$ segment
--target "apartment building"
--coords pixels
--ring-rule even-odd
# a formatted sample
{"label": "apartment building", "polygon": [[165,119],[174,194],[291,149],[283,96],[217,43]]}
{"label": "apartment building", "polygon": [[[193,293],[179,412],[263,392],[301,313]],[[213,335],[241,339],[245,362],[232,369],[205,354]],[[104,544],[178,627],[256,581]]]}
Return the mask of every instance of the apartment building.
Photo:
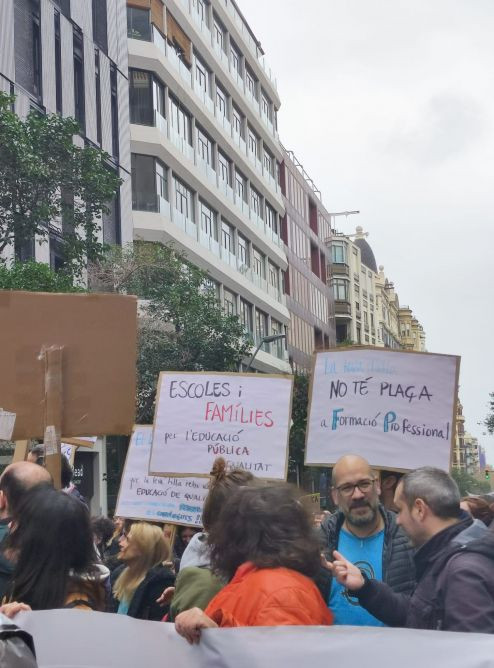
{"label": "apartment building", "polygon": [[[0,0],[0,90],[16,96],[15,110],[22,119],[32,110],[76,118],[80,125],[80,134],[73,139],[80,146],[87,144],[103,148],[109,155],[107,167],[115,171],[123,181],[120,191],[112,204],[110,213],[103,216],[101,238],[104,242],[112,244],[132,241],[130,161],[128,101],[126,13],[125,0]],[[48,244],[39,245],[32,239],[30,243],[11,249],[10,255],[22,260],[34,257],[50,264],[55,270],[63,260],[62,221],[49,221],[50,236]]]}
{"label": "apartment building", "polygon": [[284,289],[291,318],[288,330],[288,352],[293,371],[304,373],[310,370],[312,353],[316,350],[329,348],[336,344],[333,295],[329,283],[330,252],[328,244],[331,234],[330,216],[322,204],[320,191],[316,187],[293,152],[283,149],[283,159],[280,172],[280,183],[286,212],[282,222],[281,232],[289,265],[284,275]]}
{"label": "apartment building", "polygon": [[[237,314],[255,343],[261,343],[266,336],[285,334],[290,318],[283,289],[283,274],[288,266],[280,231],[284,207],[279,181],[279,168],[283,157],[276,127],[276,116],[280,103],[275,80],[265,62],[261,47],[235,3],[230,0],[128,0],[127,12],[132,169],[132,210],[134,239],[173,243],[195,264],[208,272],[211,283],[228,313]],[[264,372],[290,372],[285,341],[262,344],[253,367]]]}
{"label": "apartment building", "polygon": [[337,341],[382,347],[420,351],[425,351],[425,331],[408,306],[400,307],[398,296],[393,283],[386,278],[382,264],[378,269],[373,251],[366,239],[369,233],[364,233],[362,227],[358,226],[354,235],[345,235],[333,230],[330,243],[332,256],[331,279],[335,302],[336,334]]}

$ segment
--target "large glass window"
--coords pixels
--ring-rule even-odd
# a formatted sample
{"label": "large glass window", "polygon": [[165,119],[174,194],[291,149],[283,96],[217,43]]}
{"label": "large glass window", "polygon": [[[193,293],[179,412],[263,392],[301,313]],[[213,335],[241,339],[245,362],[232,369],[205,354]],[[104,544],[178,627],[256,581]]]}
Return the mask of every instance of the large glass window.
{"label": "large glass window", "polygon": [[259,139],[255,132],[248,125],[248,146],[249,150],[254,156],[256,159],[258,156],[258,149]]}
{"label": "large glass window", "polygon": [[250,69],[246,65],[246,83],[248,91],[251,93],[252,97],[256,100],[258,99],[256,81],[255,76]]}
{"label": "large glass window", "polygon": [[208,204],[207,204],[202,200],[199,201],[200,217],[200,222],[202,231],[206,234],[217,240],[216,213]]}
{"label": "large glass window", "polygon": [[[9,4],[15,8],[11,10],[14,14],[14,38],[12,43],[15,50],[15,74],[17,83],[27,90],[40,101],[42,96],[41,49],[40,14],[40,1],[22,2],[18,1]],[[1,44],[0,49],[6,49],[7,45]]]}
{"label": "large glass window", "polygon": [[267,335],[267,329],[268,315],[256,308],[256,334],[259,341]]}
{"label": "large glass window", "polygon": [[237,247],[238,251],[237,254],[240,265],[242,265],[246,267],[250,267],[249,246],[249,242],[244,236],[239,233],[237,239]]}
{"label": "large glass window", "polygon": [[261,109],[263,114],[270,120],[272,120],[272,115],[271,102],[264,91],[261,91]]}
{"label": "large glass window", "polygon": [[193,209],[193,192],[181,181],[174,176],[175,198],[175,208],[188,219],[192,221],[194,220]]}
{"label": "large glass window", "polygon": [[244,118],[242,114],[238,108],[234,104],[232,107],[232,122],[234,131],[241,137],[244,138]]}
{"label": "large glass window", "polygon": [[214,168],[213,149],[213,142],[200,127],[196,124],[197,150],[200,157],[209,165]]}
{"label": "large glass window", "polygon": [[225,91],[216,83],[216,106],[219,112],[223,117],[228,118],[228,105],[227,101],[228,97]]}
{"label": "large glass window", "polygon": [[131,7],[127,7],[127,33],[129,38],[151,41],[150,9],[146,9]]}
{"label": "large glass window", "polygon": [[332,284],[334,299],[340,301],[349,301],[349,283],[346,279],[333,278]]}
{"label": "large glass window", "polygon": [[235,168],[235,189],[237,196],[241,198],[243,201],[247,202],[247,195],[246,180],[244,176]]}
{"label": "large glass window", "polygon": [[275,265],[268,261],[268,273],[269,281],[270,285],[277,289],[278,291],[279,287],[279,276],[278,269]]}
{"label": "large glass window", "polygon": [[260,218],[262,218],[262,201],[260,193],[256,189],[251,186],[250,191],[250,196],[251,200],[250,204],[251,208],[256,214]]}
{"label": "large glass window", "polygon": [[163,164],[156,160],[156,181],[157,193],[159,197],[168,201],[169,198],[168,195],[167,170]]}
{"label": "large glass window", "polygon": [[74,30],[73,39],[73,56],[74,78],[74,101],[75,117],[83,131],[85,130],[85,99],[84,76],[84,64],[83,49],[82,34]]}
{"label": "large glass window", "polygon": [[248,302],[242,298],[240,298],[240,320],[246,333],[251,334],[253,333],[252,305]]}
{"label": "large glass window", "polygon": [[130,119],[131,123],[150,125],[154,124],[153,113],[152,91],[151,86],[152,76],[149,72],[139,70],[129,69],[129,91]]}
{"label": "large glass window", "polygon": [[254,247],[252,251],[253,267],[254,272],[261,278],[265,278],[265,259],[263,254],[259,250]]}
{"label": "large glass window", "polygon": [[239,50],[231,40],[230,45],[230,49],[231,63],[233,68],[238,75],[242,78],[241,63],[241,54]]}
{"label": "large glass window", "polygon": [[272,176],[274,176],[274,158],[264,146],[263,157],[263,164],[265,171],[266,171]]}
{"label": "large glass window", "polygon": [[347,263],[347,253],[346,244],[338,242],[331,242],[332,263]]}
{"label": "large glass window", "polygon": [[225,51],[225,29],[215,14],[213,20],[213,33],[214,39],[216,43],[222,51]]}
{"label": "large glass window", "polygon": [[236,303],[237,299],[236,295],[228,289],[224,288],[223,293],[224,291],[224,308],[227,315],[237,315],[237,307]]}
{"label": "large glass window", "polygon": [[187,143],[191,145],[191,119],[190,115],[181,104],[178,100],[171,96],[170,97],[170,116],[171,124],[176,133],[182,137]]}
{"label": "large glass window", "polygon": [[266,222],[268,226],[274,233],[278,234],[277,216],[276,212],[270,205],[266,203],[265,207],[266,215]]}
{"label": "large glass window", "polygon": [[[56,111],[61,114],[62,112],[62,81],[61,58],[61,43],[60,20],[60,13],[55,10],[54,15],[55,63],[55,77],[56,99]],[[98,86],[99,69],[96,73],[97,79],[97,84]]]}
{"label": "large glass window", "polygon": [[117,160],[119,156],[119,130],[118,107],[117,68],[112,63],[110,66],[110,83],[111,105],[112,135],[112,154]]}
{"label": "large glass window", "polygon": [[95,82],[96,104],[96,111],[97,133],[97,140],[101,147],[102,141],[102,117],[101,94],[100,60],[99,50],[96,47],[95,52]]}
{"label": "large glass window", "polygon": [[137,210],[152,211],[159,211],[158,196],[168,199],[167,182],[167,169],[165,165],[158,160],[151,156],[136,154],[132,154],[131,159],[132,189],[132,207]]}
{"label": "large glass window", "polygon": [[220,178],[222,181],[231,186],[231,165],[230,161],[225,154],[218,150],[218,162],[219,170],[218,170]]}
{"label": "large glass window", "polygon": [[195,58],[195,73],[196,82],[201,90],[203,90],[206,94],[210,95],[210,74],[208,69],[206,66],[196,55]]}
{"label": "large glass window", "polygon": [[234,231],[232,226],[226,222],[222,220],[221,227],[221,244],[229,253],[234,254]]}
{"label": "large glass window", "polygon": [[107,0],[92,0],[92,12],[93,34],[93,40],[106,54],[108,50],[107,41]]}

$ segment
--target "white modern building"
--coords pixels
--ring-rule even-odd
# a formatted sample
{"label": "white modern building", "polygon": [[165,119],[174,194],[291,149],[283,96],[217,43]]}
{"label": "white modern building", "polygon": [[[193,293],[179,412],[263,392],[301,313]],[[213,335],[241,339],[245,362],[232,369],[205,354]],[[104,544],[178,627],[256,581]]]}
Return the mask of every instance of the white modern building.
{"label": "white modern building", "polygon": [[[41,113],[56,113],[66,117],[75,117],[82,130],[73,140],[81,147],[86,144],[102,148],[109,154],[107,166],[118,174],[123,182],[109,214],[103,216],[101,238],[106,244],[125,243],[132,241],[130,158],[127,62],[126,0],[0,0],[0,90],[16,96],[14,109],[22,119],[33,109]],[[34,257],[39,261],[47,262],[56,270],[63,261],[63,221],[49,221],[50,236],[48,244],[39,245],[34,238],[30,242],[11,249],[11,254],[21,261]]]}
{"label": "white modern building", "polygon": [[[262,49],[235,3],[230,0],[129,0],[127,8],[132,185],[133,240],[172,242],[195,264],[208,272],[222,302],[229,313],[238,314],[245,328],[257,344],[266,336],[284,333],[290,318],[283,292],[283,274],[288,264],[280,235],[280,221],[285,211],[277,174],[282,157],[276,126],[276,114],[280,104],[275,81],[264,62]],[[254,367],[263,372],[290,372],[285,340],[263,345],[256,358]]]}

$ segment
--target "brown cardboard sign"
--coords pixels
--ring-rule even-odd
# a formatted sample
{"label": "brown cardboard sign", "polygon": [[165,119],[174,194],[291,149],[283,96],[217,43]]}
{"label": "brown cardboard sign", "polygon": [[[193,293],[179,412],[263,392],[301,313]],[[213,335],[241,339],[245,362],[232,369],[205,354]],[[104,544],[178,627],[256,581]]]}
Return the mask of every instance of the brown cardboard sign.
{"label": "brown cardboard sign", "polygon": [[320,493],[315,493],[307,495],[301,496],[299,499],[300,503],[304,506],[309,513],[320,513],[321,510],[320,505]]}
{"label": "brown cardboard sign", "polygon": [[45,370],[42,351],[51,346],[61,346],[63,350],[62,370],[63,394],[61,432],[75,437],[90,434],[130,434],[135,420],[137,297],[108,294],[62,294],[0,291],[0,369],[0,405],[4,410],[16,413],[13,440],[44,438],[46,401]]}

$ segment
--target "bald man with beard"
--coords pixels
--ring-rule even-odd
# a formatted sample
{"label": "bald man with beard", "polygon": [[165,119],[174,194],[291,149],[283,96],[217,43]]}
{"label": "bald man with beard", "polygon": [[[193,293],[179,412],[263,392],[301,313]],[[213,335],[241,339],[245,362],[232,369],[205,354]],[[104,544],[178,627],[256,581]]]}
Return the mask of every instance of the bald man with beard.
{"label": "bald man with beard", "polygon": [[[358,455],[347,455],[339,459],[333,468],[332,481],[332,497],[339,511],[322,521],[320,532],[325,556],[328,561],[333,561],[333,551],[338,550],[361,569],[368,577],[386,582],[397,593],[411,593],[415,584],[413,556],[413,550],[406,536],[397,524],[395,513],[384,508],[379,501],[380,490],[379,479],[366,460]],[[335,624],[363,626],[383,626],[382,622],[361,607],[357,597],[353,596],[336,580],[331,579],[327,601],[335,617]]]}
{"label": "bald man with beard", "polygon": [[13,569],[13,565],[11,561],[4,553],[3,549],[8,532],[8,526],[14,520],[21,504],[24,494],[28,491],[39,485],[53,486],[53,480],[49,472],[43,467],[35,463],[22,461],[11,464],[6,468],[0,477],[0,527],[5,529],[2,542],[0,544],[0,601],[1,601],[8,585]]}

